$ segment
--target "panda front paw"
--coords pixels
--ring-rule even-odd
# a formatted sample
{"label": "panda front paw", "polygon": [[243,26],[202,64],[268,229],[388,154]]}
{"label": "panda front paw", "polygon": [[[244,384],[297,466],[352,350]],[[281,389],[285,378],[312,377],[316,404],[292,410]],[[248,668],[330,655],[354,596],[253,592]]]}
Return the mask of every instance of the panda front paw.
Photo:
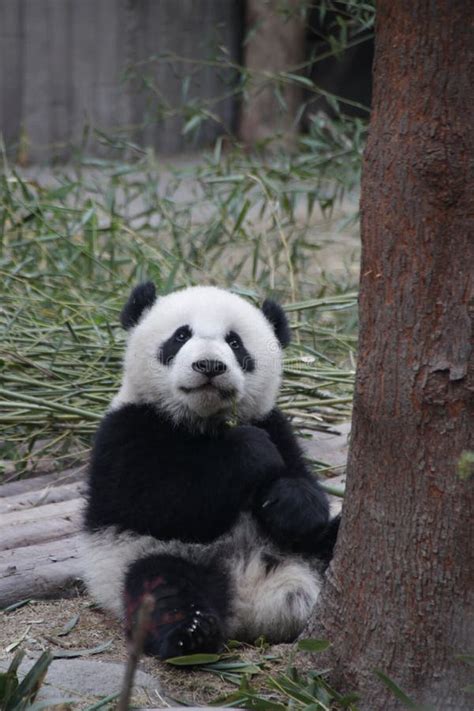
{"label": "panda front paw", "polygon": [[229,430],[228,435],[230,441],[237,447],[238,455],[241,460],[240,470],[244,472],[248,472],[254,484],[256,474],[264,475],[273,474],[282,471],[285,465],[280,453],[268,434],[264,429],[251,425],[240,425]]}
{"label": "panda front paw", "polygon": [[278,478],[261,498],[259,502],[255,513],[261,524],[272,539],[284,546],[310,548],[328,523],[329,513],[329,507],[326,495],[321,489],[316,481],[304,478]]}
{"label": "panda front paw", "polygon": [[198,609],[194,609],[181,621],[160,635],[154,640],[148,640],[152,644],[148,648],[147,652],[164,659],[198,653],[218,653],[222,647],[224,642],[222,628],[219,618],[211,612]]}

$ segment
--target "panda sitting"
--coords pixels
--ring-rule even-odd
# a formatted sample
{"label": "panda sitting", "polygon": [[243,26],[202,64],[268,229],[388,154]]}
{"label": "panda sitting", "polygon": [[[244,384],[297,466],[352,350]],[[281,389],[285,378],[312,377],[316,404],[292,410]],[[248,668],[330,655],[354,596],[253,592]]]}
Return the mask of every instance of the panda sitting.
{"label": "panda sitting", "polygon": [[291,641],[302,631],[319,594],[322,575],[330,559],[337,532],[338,519],[329,522],[328,499],[307,466],[288,421],[274,405],[281,384],[282,350],[290,341],[290,329],[282,308],[268,299],[260,310],[235,294],[213,287],[192,287],[158,298],[150,281],[135,288],[123,310],[120,321],[129,332],[122,384],[99,428],[93,448],[83,542],[84,578],[91,594],[102,607],[124,618],[130,634],[144,595],[151,592],[155,601],[152,622],[148,631],[145,652],[164,658],[193,653],[218,651],[227,637],[251,641],[262,635],[270,642]]}

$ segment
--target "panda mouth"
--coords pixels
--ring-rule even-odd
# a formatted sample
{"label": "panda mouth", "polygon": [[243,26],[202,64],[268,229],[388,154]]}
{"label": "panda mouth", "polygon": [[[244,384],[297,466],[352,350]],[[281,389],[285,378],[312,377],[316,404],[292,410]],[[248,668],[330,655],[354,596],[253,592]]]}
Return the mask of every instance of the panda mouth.
{"label": "panda mouth", "polygon": [[180,389],[182,391],[186,394],[190,394],[200,392],[213,392],[217,394],[224,399],[228,399],[232,398],[235,394],[235,389],[228,389],[220,388],[216,386],[211,382],[207,382],[199,386],[193,387],[189,387],[181,386]]}

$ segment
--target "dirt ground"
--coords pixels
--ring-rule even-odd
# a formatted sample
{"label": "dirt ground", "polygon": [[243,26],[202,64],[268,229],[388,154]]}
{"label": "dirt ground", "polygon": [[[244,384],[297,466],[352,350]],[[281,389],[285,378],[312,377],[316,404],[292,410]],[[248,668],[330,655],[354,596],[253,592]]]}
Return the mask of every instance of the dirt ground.
{"label": "dirt ground", "polygon": [[[93,648],[112,640],[111,646],[105,651],[93,656],[84,656],[88,660],[124,662],[127,656],[127,650],[120,624],[97,608],[88,596],[78,593],[74,598],[45,601],[34,601],[9,613],[0,612],[0,659],[10,659],[13,652],[12,646],[18,643],[17,649],[24,649],[28,656],[34,656],[47,649],[54,651],[62,649],[76,650]],[[134,697],[134,703],[159,706],[186,704],[195,706],[208,704],[217,698],[232,693],[236,688],[231,682],[224,680],[215,673],[206,672],[201,669],[191,670],[177,669],[150,657],[142,657],[139,668],[159,679],[163,697],[160,704],[154,699]],[[273,658],[262,671],[261,680],[266,672],[274,674],[285,669],[295,654],[295,646],[282,644],[262,649],[243,644],[236,652],[242,661],[261,663],[264,657],[270,654]],[[58,633],[75,615],[79,615],[79,620],[69,634],[58,638]],[[306,655],[298,654],[298,667],[302,668],[308,664]],[[74,703],[74,709],[86,708],[90,703],[90,699],[83,705]],[[253,676],[251,682],[259,687],[259,676]]]}

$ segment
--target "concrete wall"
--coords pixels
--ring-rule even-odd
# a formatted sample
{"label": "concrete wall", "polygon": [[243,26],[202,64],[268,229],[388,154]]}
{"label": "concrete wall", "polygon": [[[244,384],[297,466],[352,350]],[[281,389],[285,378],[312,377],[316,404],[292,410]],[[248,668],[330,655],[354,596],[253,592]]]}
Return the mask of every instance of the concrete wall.
{"label": "concrete wall", "polygon": [[[168,51],[197,61],[211,58],[218,44],[227,46],[233,59],[238,58],[242,31],[242,0],[0,0],[0,130],[10,151],[22,160],[37,161],[69,158],[72,146],[81,141],[85,125],[112,134],[125,127],[129,136],[140,145],[152,145],[160,153],[177,153],[189,147],[189,142],[182,135],[183,118],[179,115],[158,121],[159,105],[172,107],[181,105],[185,74],[192,75],[188,89],[188,97],[210,98],[221,96],[228,88],[234,77],[230,71],[223,72],[209,66],[163,62],[146,62],[149,57]],[[228,126],[234,125],[236,116],[235,100],[229,98],[211,107]],[[195,147],[209,144],[223,130],[214,123],[208,123],[201,130]],[[89,135],[88,151],[101,155],[110,151]]]}

